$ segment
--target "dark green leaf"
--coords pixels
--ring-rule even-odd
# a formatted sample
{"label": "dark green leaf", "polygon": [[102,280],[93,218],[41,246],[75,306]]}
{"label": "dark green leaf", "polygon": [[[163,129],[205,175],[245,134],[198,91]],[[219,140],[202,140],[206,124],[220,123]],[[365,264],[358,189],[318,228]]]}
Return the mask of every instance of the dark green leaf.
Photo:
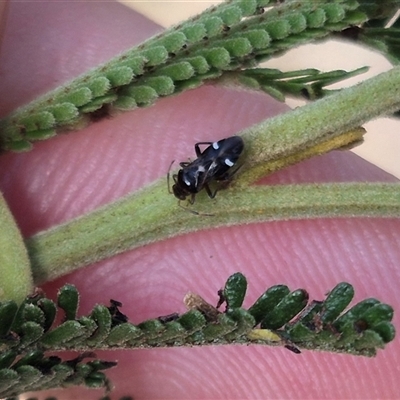
{"label": "dark green leaf", "polygon": [[84,378],[90,375],[94,370],[92,366],[88,363],[79,363],[75,368],[75,373],[76,377],[83,378]]}
{"label": "dark green leaf", "polygon": [[97,327],[94,333],[87,341],[89,346],[94,346],[103,342],[105,338],[109,335],[111,328],[112,323],[110,311],[107,307],[100,305],[96,305],[93,310],[91,314],[91,318],[97,323]]}
{"label": "dark green leaf", "polygon": [[64,347],[71,348],[81,345],[86,345],[88,340],[93,334],[97,330],[97,325],[95,321],[88,317],[82,316],[78,321],[82,327],[80,334],[75,336],[72,338],[64,342]]}
{"label": "dark green leaf", "polygon": [[9,301],[2,302],[0,305],[0,337],[4,336],[8,334],[13,322],[18,310],[18,308],[17,304],[13,301],[9,300]]}
{"label": "dark green leaf", "polygon": [[354,296],[354,288],[349,283],[343,282],[337,285],[329,294],[326,299],[323,306],[323,311],[321,317],[322,322],[327,323],[333,322],[343,311],[350,303]]}
{"label": "dark green leaf", "polygon": [[193,332],[198,330],[202,328],[206,325],[206,319],[204,315],[199,311],[194,309],[187,312],[181,316],[180,317],[177,321],[178,322],[189,332]]}
{"label": "dark green leaf", "polygon": [[107,379],[105,375],[101,372],[95,372],[91,374],[86,378],[85,379],[85,385],[89,387],[90,388],[101,388],[105,386],[107,382]]}
{"label": "dark green leaf", "polygon": [[175,321],[165,323],[165,330],[163,330],[157,338],[147,341],[147,344],[151,345],[155,345],[163,343],[168,343],[168,344],[172,343],[176,341],[183,341],[187,335],[187,331],[183,328],[181,324]]}
{"label": "dark green leaf", "polygon": [[36,349],[28,352],[12,366],[15,369],[25,365],[31,365],[36,366],[41,365],[44,355],[43,351]]}
{"label": "dark green leaf", "polygon": [[42,378],[43,374],[36,368],[30,365],[24,365],[15,370],[19,373],[20,378],[18,384],[18,389],[22,392],[29,388],[29,387],[37,382]]}
{"label": "dark green leaf", "polygon": [[74,338],[79,337],[85,332],[85,328],[77,321],[69,320],[52,330],[44,334],[43,338],[41,340],[42,344],[47,347],[58,348],[63,347],[66,343]]}
{"label": "dark green leaf", "polygon": [[236,328],[232,333],[228,333],[225,337],[226,340],[232,340],[246,334],[252,330],[255,325],[255,321],[253,316],[247,311],[240,308],[234,308],[229,313],[229,317],[237,324]]}
{"label": "dark green leaf", "polygon": [[284,285],[275,285],[268,289],[264,294],[260,296],[252,306],[248,310],[250,314],[252,314],[255,319],[256,325],[262,321],[265,317],[267,313],[272,311],[277,304],[286,296],[291,292],[288,287]]}
{"label": "dark green leaf", "polygon": [[26,303],[23,312],[23,320],[25,321],[29,321],[34,322],[42,326],[44,326],[45,320],[45,316],[43,311],[36,305],[31,303],[32,304]]}
{"label": "dark green leaf", "polygon": [[239,273],[235,273],[229,277],[225,284],[223,294],[226,302],[229,309],[241,307],[246,293],[247,287],[247,281],[243,274]]}
{"label": "dark green leaf", "polygon": [[266,329],[277,329],[283,325],[288,322],[306,306],[308,299],[308,293],[301,289],[292,292],[283,298],[272,311],[268,312],[261,323],[261,328]]}
{"label": "dark green leaf", "polygon": [[41,130],[37,130],[28,132],[25,134],[25,138],[28,140],[44,140],[52,137],[56,135],[56,130],[54,129],[43,129]]}
{"label": "dark green leaf", "polygon": [[108,369],[115,367],[118,363],[114,361],[98,360],[93,360],[89,362],[89,363],[95,372],[96,371]]}
{"label": "dark green leaf", "polygon": [[164,324],[157,319],[151,319],[153,320],[148,320],[138,325],[138,328],[140,328],[147,339],[153,339],[157,337],[166,329],[165,324]]}
{"label": "dark green leaf", "polygon": [[122,323],[112,328],[110,333],[107,339],[107,343],[111,346],[117,346],[137,339],[143,335],[143,332],[137,327],[129,323]]}
{"label": "dark green leaf", "polygon": [[290,340],[295,343],[299,343],[310,340],[315,337],[315,331],[311,330],[303,324],[300,322],[292,326],[289,325],[287,330],[286,332],[289,336]]}
{"label": "dark green leaf", "polygon": [[76,316],[79,303],[79,294],[75,286],[67,284],[59,290],[58,295],[57,302],[59,307],[63,309],[65,313],[65,320],[72,320],[76,319]]}
{"label": "dark green leaf", "polygon": [[54,321],[56,314],[57,311],[55,303],[51,300],[46,298],[43,298],[39,300],[37,304],[41,309],[43,311],[45,320],[44,319],[43,327],[45,332],[50,329],[50,328]]}
{"label": "dark green leaf", "polygon": [[17,352],[14,350],[9,350],[5,351],[2,351],[0,354],[0,370],[4,368],[9,368],[14,361],[17,355]]}
{"label": "dark green leaf", "polygon": [[366,330],[361,337],[354,342],[354,347],[356,350],[369,349],[373,349],[384,348],[384,342],[379,334],[371,330]]}
{"label": "dark green leaf", "polygon": [[373,327],[383,321],[391,321],[393,317],[393,309],[390,305],[380,303],[373,306],[367,310],[361,315],[360,314],[360,319],[366,322],[369,327]]}
{"label": "dark green leaf", "polygon": [[0,396],[4,398],[3,393],[9,388],[19,381],[19,377],[16,371],[15,371],[11,369],[1,369],[0,372]]}
{"label": "dark green leaf", "polygon": [[21,342],[20,342],[22,346],[26,347],[38,341],[42,336],[44,332],[43,327],[35,322],[29,321],[21,325]]}
{"label": "dark green leaf", "polygon": [[395,332],[395,328],[392,323],[391,323],[387,321],[382,321],[382,322],[375,324],[372,328],[372,330],[379,334],[382,339],[385,343],[389,343],[390,341],[394,340],[396,331]]}
{"label": "dark green leaf", "polygon": [[366,299],[358,303],[344,314],[337,319],[334,323],[334,327],[340,331],[342,329],[341,327],[349,322],[353,323],[360,319],[361,316],[370,308],[379,303],[377,299],[369,298],[371,299]]}
{"label": "dark green leaf", "polygon": [[220,338],[231,332],[236,328],[237,324],[230,318],[225,314],[219,314],[217,323],[210,323],[204,328],[202,332],[204,336],[204,340],[208,342],[212,342],[212,341]]}

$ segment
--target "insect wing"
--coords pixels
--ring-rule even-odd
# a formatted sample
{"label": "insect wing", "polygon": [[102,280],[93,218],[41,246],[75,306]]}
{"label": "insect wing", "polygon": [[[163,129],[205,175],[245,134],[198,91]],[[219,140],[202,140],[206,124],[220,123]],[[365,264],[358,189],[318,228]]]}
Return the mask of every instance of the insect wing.
{"label": "insect wing", "polygon": [[213,176],[216,180],[223,180],[227,178],[227,174],[230,169],[235,165],[239,158],[243,150],[244,146],[243,140],[239,136],[235,136],[216,142],[219,146],[218,153],[214,155],[215,159],[214,166],[209,168],[213,170],[212,172]]}
{"label": "insect wing", "polygon": [[205,160],[201,157],[194,161],[189,165],[179,171],[178,176],[178,181],[180,182],[180,186],[183,186],[187,192],[193,193],[197,193],[203,188],[205,183],[210,180],[209,175],[209,170],[213,160],[209,159]]}
{"label": "insect wing", "polygon": [[[239,157],[243,151],[244,147],[244,143],[241,137],[237,136],[233,136],[224,140],[224,142],[221,146],[221,152],[220,157],[226,157],[224,158],[229,160],[232,164],[234,164],[238,161]],[[226,163],[227,165],[230,163]]]}
{"label": "insect wing", "polygon": [[208,157],[205,157],[198,160],[199,162],[197,168],[196,174],[197,180],[197,185],[199,189],[199,191],[203,188],[205,184],[209,182],[213,179],[216,169],[218,166],[216,162],[212,158]]}

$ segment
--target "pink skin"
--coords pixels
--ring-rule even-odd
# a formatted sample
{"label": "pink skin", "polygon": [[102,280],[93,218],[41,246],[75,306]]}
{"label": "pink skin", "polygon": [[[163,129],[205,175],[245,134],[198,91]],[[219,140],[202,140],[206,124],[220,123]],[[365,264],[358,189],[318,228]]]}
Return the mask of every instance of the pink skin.
{"label": "pink skin", "polygon": [[[358,219],[328,219],[266,223],[200,232],[157,243],[117,256],[44,285],[43,289],[54,298],[57,288],[68,282],[76,285],[81,293],[80,311],[87,314],[96,303],[107,304],[111,297],[124,303],[122,310],[133,323],[184,309],[182,299],[187,291],[195,291],[211,302],[217,302],[217,292],[231,273],[241,271],[248,278],[249,286],[245,306],[249,305],[269,286],[283,282],[293,289],[301,287],[308,289],[312,298],[319,299],[338,282],[347,281],[355,286],[357,300],[373,296],[399,309],[400,219]],[[92,210],[165,175],[171,159],[182,160],[194,156],[194,142],[219,139],[237,133],[240,129],[288,109],[263,95],[206,86],[199,89],[159,101],[151,108],[142,109],[94,124],[87,129],[35,144],[33,151],[23,154],[8,154],[0,156],[0,186],[25,237]],[[189,348],[104,352],[97,352],[100,358],[119,361],[119,367],[108,373],[116,387],[112,398],[130,394],[137,399],[245,399],[268,398],[318,399],[327,398],[396,398],[399,392],[397,364],[400,354],[400,347],[392,342],[373,359],[307,351],[298,356],[284,349],[257,346]],[[159,31],[159,27],[116,3],[72,2],[16,2],[11,4],[2,48],[0,92],[8,96],[2,96],[0,108],[2,115],[49,89],[60,84]],[[263,184],[326,181],[378,181],[395,182],[394,178],[350,153],[335,153],[294,166],[264,179]],[[42,393],[40,398],[55,394],[61,399],[81,398],[98,399],[102,393],[79,388]]]}

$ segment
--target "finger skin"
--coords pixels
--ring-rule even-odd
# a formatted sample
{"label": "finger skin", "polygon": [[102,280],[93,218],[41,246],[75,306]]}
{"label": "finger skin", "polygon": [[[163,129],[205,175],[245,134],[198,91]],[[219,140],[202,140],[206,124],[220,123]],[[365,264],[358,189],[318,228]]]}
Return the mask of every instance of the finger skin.
{"label": "finger skin", "polygon": [[[312,299],[322,299],[325,293],[339,282],[348,281],[355,286],[357,301],[367,297],[375,297],[397,308],[399,301],[400,219],[352,219],[346,218],[264,223],[198,232],[157,243],[125,253],[44,285],[45,292],[54,298],[58,288],[66,282],[75,284],[81,293],[80,313],[88,313],[95,303],[107,304],[111,297],[124,303],[122,310],[133,323],[184,309],[182,300],[187,291],[194,291],[212,303],[217,301],[217,292],[230,274],[239,271],[247,277],[249,285],[245,306],[249,306],[269,286],[282,282],[293,289],[306,287]],[[97,123],[84,130],[37,144],[30,153],[2,155],[0,159],[0,186],[25,236],[68,220],[116,199],[164,175],[172,159],[183,160],[194,156],[194,142],[221,139],[265,118],[286,110],[284,106],[263,95],[206,86],[177,96],[161,100],[153,107],[139,110]],[[119,361],[119,367],[108,373],[116,387],[112,398],[130,394],[137,399],[249,399],[282,398],[300,399],[331,398],[396,398],[398,394],[397,361],[400,355],[399,345],[392,343],[374,359],[306,351],[298,356],[284,349],[241,346],[96,352],[100,358]],[[87,2],[22,3],[14,2],[11,6],[1,54],[1,91],[11,94],[2,99],[0,111],[3,115],[49,88],[56,86],[159,31],[158,27],[118,4]],[[392,177],[352,154],[335,152],[300,164],[263,179],[262,184],[276,184],[333,181],[396,181]],[[42,393],[40,398],[55,394],[61,399],[81,398],[98,399],[99,392],[75,389]],[[397,313],[393,322],[399,327]]]}

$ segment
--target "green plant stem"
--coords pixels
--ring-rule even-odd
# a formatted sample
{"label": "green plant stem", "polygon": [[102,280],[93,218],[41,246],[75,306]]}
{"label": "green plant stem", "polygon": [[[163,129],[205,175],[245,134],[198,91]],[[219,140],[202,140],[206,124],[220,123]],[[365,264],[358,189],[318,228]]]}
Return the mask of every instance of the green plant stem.
{"label": "green plant stem", "polygon": [[244,137],[248,138],[247,151],[250,156],[246,160],[246,164],[238,181],[247,183],[255,181],[269,172],[269,165],[265,162],[282,158],[288,155],[309,147],[312,142],[316,144],[329,138],[333,138],[339,134],[357,127],[370,120],[386,114],[387,115],[400,109],[400,67],[396,67],[388,71],[363,82],[357,85],[292,111],[264,121],[257,125],[243,131]]}
{"label": "green plant stem", "polygon": [[84,266],[130,249],[156,241],[201,229],[244,223],[290,219],[326,217],[400,217],[400,184],[336,184],[260,187],[226,191],[211,202],[197,201],[195,209],[199,212],[214,212],[214,217],[196,216],[178,207],[174,198],[166,193],[165,182],[159,182],[124,199],[63,225],[31,237],[27,242],[32,264],[34,280],[37,285]]}
{"label": "green plant stem", "polygon": [[[348,131],[377,116],[388,113],[400,108],[400,68],[398,67],[349,89],[298,109],[268,120],[243,132],[246,145],[245,163],[235,185],[228,191],[222,192],[211,202],[202,192],[197,198],[194,210],[206,214],[212,213],[214,217],[196,216],[178,207],[175,198],[167,192],[165,178],[116,202],[70,222],[33,236],[26,241],[31,259],[35,284],[39,284],[89,264],[142,245],[200,229],[235,224],[282,219],[324,217],[367,216],[400,217],[400,185],[373,184],[312,185],[264,188],[260,187],[249,188],[248,185],[270,172],[303,159],[346,144],[339,141]],[[354,130],[355,135],[349,142],[360,140],[359,131]],[[339,140],[335,147],[328,144]]]}
{"label": "green plant stem", "polygon": [[18,303],[24,300],[24,298],[32,292],[33,286],[33,281],[31,275],[31,269],[29,260],[25,246],[21,235],[10,211],[3,197],[0,192],[0,284],[0,301],[5,300],[14,300]]}

